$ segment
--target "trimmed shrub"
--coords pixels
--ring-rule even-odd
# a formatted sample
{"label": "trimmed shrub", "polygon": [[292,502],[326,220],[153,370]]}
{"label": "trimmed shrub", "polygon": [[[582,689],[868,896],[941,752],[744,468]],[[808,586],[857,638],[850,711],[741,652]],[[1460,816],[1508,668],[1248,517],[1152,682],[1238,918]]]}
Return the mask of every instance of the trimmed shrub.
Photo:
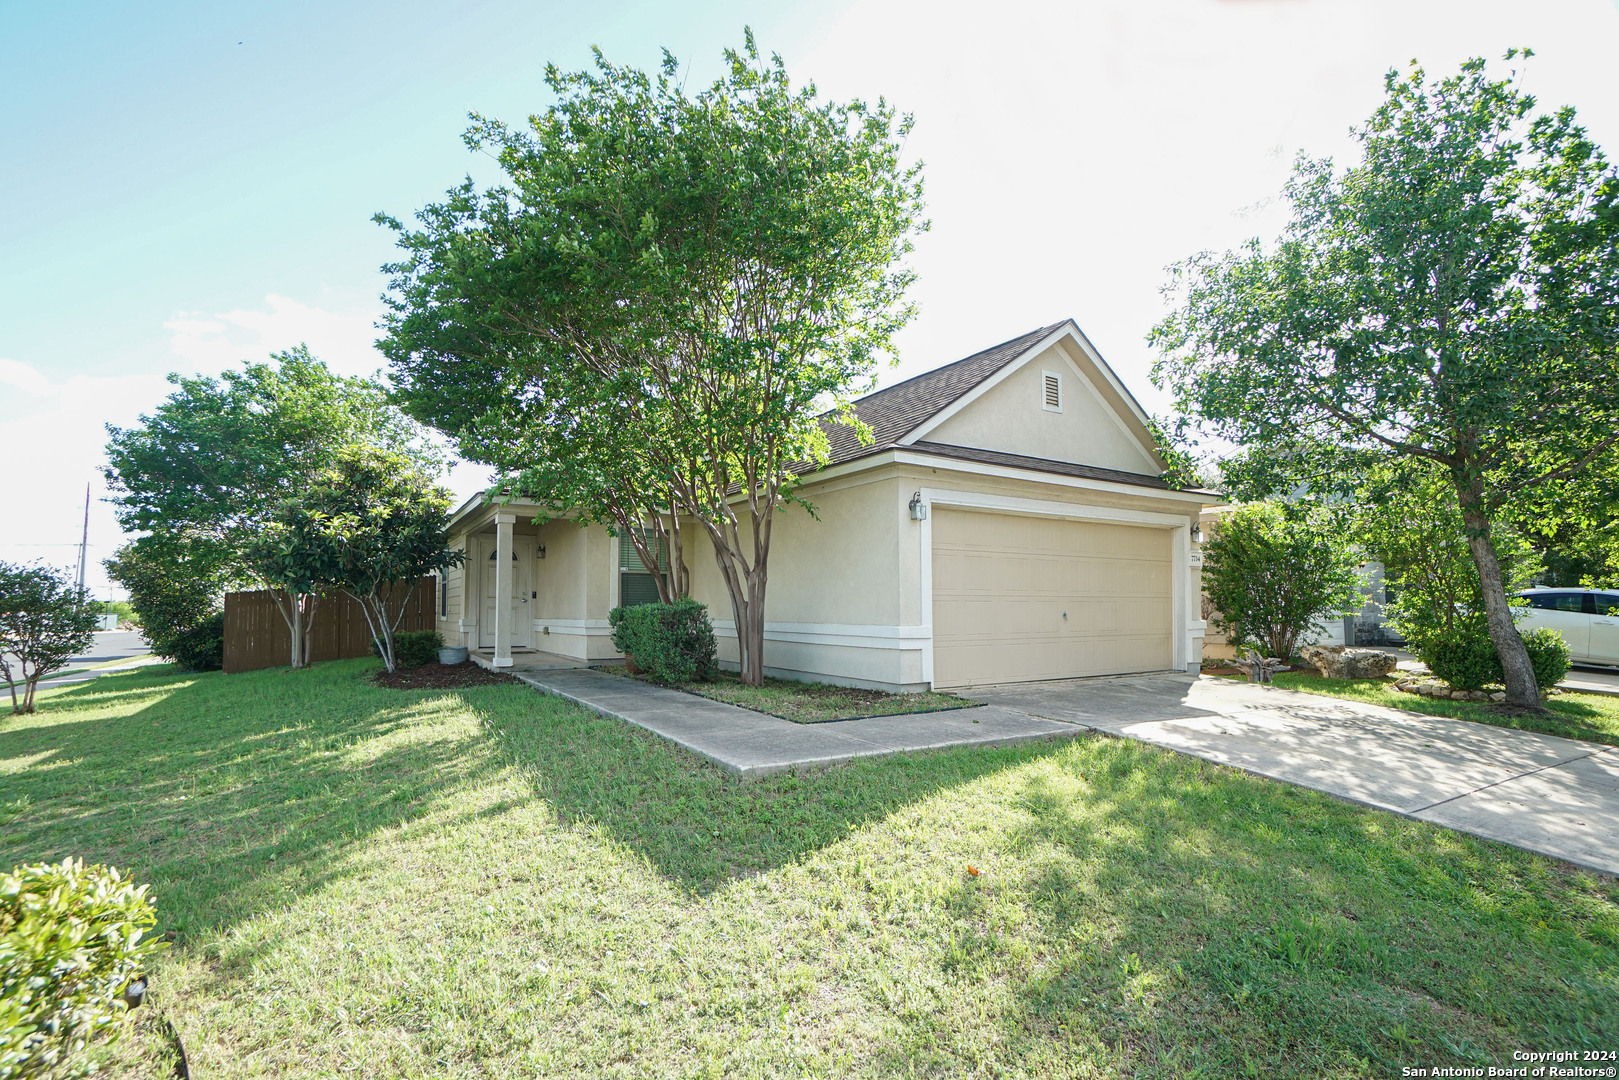
{"label": "trimmed shrub", "polygon": [[399,632],[394,635],[394,644],[396,665],[400,669],[410,669],[437,662],[437,653],[444,643],[441,633],[433,630]]}
{"label": "trimmed shrub", "polygon": [[[1434,675],[1455,689],[1477,690],[1504,682],[1504,671],[1493,643],[1483,628],[1469,628],[1472,632],[1428,640],[1419,651],[1419,656]],[[1542,691],[1559,683],[1570,668],[1570,654],[1565,641],[1557,631],[1542,627],[1523,635],[1537,684]]]}
{"label": "trimmed shrub", "polygon": [[1504,676],[1494,645],[1487,634],[1480,632],[1464,633],[1448,636],[1433,636],[1423,643],[1419,651],[1419,657],[1436,677],[1458,690],[1480,690],[1488,685],[1501,682]]}
{"label": "trimmed shrub", "polygon": [[171,656],[181,668],[190,671],[209,671],[222,669],[223,659],[224,615],[221,611],[208,616],[195,626],[173,635],[169,647]]}
{"label": "trimmed shrub", "polygon": [[1540,627],[1522,635],[1534,672],[1537,684],[1542,691],[1556,685],[1564,678],[1570,667],[1570,651],[1560,632],[1548,627]]}
{"label": "trimmed shrub", "polygon": [[705,605],[689,598],[670,604],[655,603],[616,608],[609,613],[615,647],[633,658],[636,666],[656,682],[673,683],[712,679],[717,667],[715,638]]}
{"label": "trimmed shrub", "polygon": [[126,1009],[124,991],[141,971],[143,962],[165,945],[142,938],[155,922],[155,912],[146,895],[147,886],[134,886],[114,869],[71,859],[61,863],[19,867],[0,877],[0,1078],[55,1076],[93,1038],[115,1039],[122,1032]]}

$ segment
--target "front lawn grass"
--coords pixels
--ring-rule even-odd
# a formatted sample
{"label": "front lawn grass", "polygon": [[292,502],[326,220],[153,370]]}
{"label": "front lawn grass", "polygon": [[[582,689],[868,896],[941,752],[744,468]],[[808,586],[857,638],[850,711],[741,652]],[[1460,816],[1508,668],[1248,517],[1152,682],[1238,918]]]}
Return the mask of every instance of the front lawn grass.
{"label": "front lawn grass", "polygon": [[[148,668],[41,693],[40,713],[0,724],[0,864],[77,855],[117,864],[149,883],[174,946],[155,967],[151,1002],[180,1029],[194,1076],[243,1077],[1297,1077],[1398,1076],[1402,1066],[1510,1065],[1512,1050],[1612,1049],[1619,1041],[1619,885],[1540,857],[1132,742],[1101,737],[893,758],[741,785],[658,738],[519,685],[400,692],[371,683],[372,660],[227,676]],[[112,1075],[144,1075],[130,1060]]]}
{"label": "front lawn grass", "polygon": [[1393,677],[1355,680],[1335,679],[1297,672],[1277,673],[1273,684],[1290,689],[1366,702],[1386,707],[1619,746],[1619,697],[1569,692],[1544,699],[1545,713],[1524,712],[1500,705],[1429,698],[1396,690]]}
{"label": "front lawn grass", "polygon": [[[770,678],[757,687],[744,684],[735,673],[719,672],[711,681],[670,684],[672,688],[799,723],[811,724],[869,717],[922,713],[973,707],[984,704],[949,693],[927,692],[896,694],[875,690]],[[608,665],[599,669],[618,675],[653,682],[644,675],[631,676],[623,665]]]}

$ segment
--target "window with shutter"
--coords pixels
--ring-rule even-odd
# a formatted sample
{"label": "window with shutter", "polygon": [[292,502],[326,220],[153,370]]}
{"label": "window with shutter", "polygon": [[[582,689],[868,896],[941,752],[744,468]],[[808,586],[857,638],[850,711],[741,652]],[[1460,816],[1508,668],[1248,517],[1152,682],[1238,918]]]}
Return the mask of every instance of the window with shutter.
{"label": "window with shutter", "polygon": [[[626,607],[659,602],[657,580],[647,569],[629,534],[620,534],[618,547],[620,576],[620,605]],[[661,538],[657,538],[658,565],[661,572],[668,573],[668,557],[667,546]],[[642,533],[649,541],[654,539],[648,530]]]}

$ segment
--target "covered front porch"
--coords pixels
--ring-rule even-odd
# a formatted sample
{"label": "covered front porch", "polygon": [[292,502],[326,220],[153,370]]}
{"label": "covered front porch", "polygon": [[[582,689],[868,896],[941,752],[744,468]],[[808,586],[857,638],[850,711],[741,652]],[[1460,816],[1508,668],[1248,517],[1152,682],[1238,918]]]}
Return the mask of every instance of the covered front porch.
{"label": "covered front porch", "polygon": [[559,518],[534,524],[545,513],[539,505],[524,503],[491,506],[474,499],[451,516],[451,544],[466,552],[465,564],[447,573],[441,587],[439,630],[447,643],[464,645],[481,666],[501,670],[578,665],[615,658],[607,615],[616,600],[617,568],[612,557],[616,545],[603,527]]}
{"label": "covered front porch", "polygon": [[496,651],[492,648],[469,651],[469,659],[485,669],[506,671],[514,674],[525,672],[559,670],[589,667],[591,661],[527,648],[512,649],[505,664],[496,664]]}

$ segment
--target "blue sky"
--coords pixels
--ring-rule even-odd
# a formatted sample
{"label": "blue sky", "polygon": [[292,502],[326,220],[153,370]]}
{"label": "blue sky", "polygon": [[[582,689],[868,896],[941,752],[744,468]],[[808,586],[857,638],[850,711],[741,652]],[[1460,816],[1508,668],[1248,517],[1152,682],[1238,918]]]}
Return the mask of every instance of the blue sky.
{"label": "blue sky", "polygon": [[[370,345],[390,238],[369,219],[378,209],[404,216],[469,172],[487,180],[491,163],[468,153],[458,139],[471,109],[511,120],[544,108],[543,65],[584,66],[594,43],[618,61],[652,66],[666,45],[706,80],[746,24],[802,78],[836,97],[884,95],[918,118],[908,150],[925,160],[932,231],[917,247],[919,320],[902,337],[901,365],[881,373],[888,383],[1071,314],[1150,409],[1168,404],[1148,383],[1145,333],[1159,316],[1163,266],[1194,251],[1276,232],[1276,194],[1296,151],[1342,155],[1345,130],[1377,105],[1383,70],[1417,57],[1435,72],[1518,44],[1535,47],[1527,84],[1549,104],[1573,103],[1600,142],[1619,154],[1619,108],[1612,57],[1619,53],[1619,11],[1613,0],[1543,0],[1533,3],[1282,0],[1118,0],[1063,4],[747,3],[666,4],[402,3],[29,4],[0,0],[0,451],[11,497],[0,519],[0,558],[72,562],[86,480],[95,481],[104,423],[128,424],[162,398],[166,372],[214,372],[304,341],[340,370],[367,374],[382,364]],[[120,541],[107,506],[92,508],[92,564]],[[465,466],[450,480],[460,494],[477,488],[483,473]]]}

